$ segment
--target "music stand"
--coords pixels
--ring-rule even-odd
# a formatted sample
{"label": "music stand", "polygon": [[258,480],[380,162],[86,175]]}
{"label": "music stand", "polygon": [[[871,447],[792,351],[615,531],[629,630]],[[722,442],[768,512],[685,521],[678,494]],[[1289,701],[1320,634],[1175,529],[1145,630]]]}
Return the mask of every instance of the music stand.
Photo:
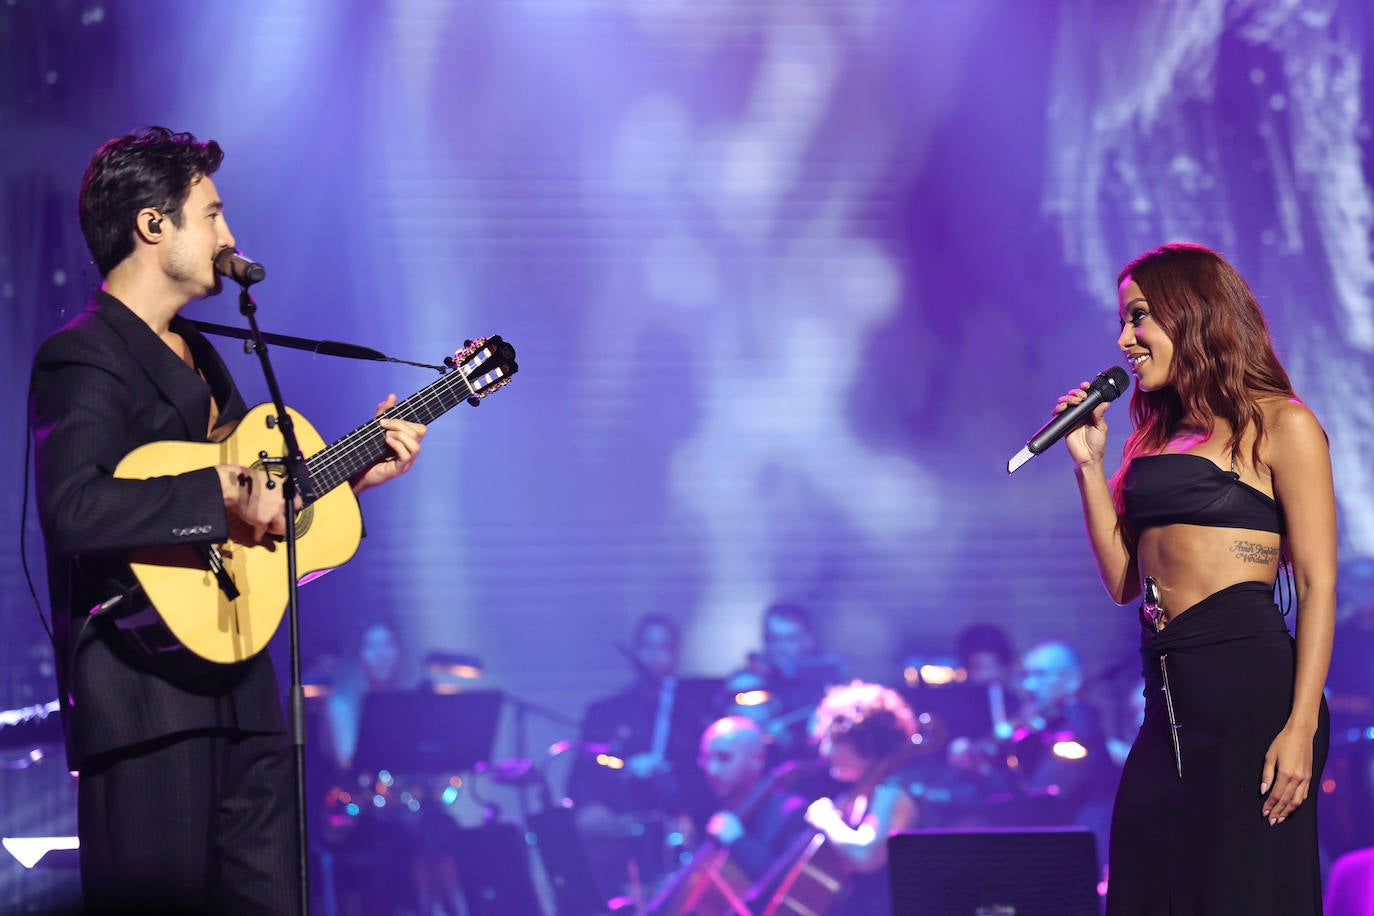
{"label": "music stand", "polygon": [[675,696],[675,704],[688,721],[698,726],[698,731],[702,730],[714,720],[720,705],[726,679],[718,677],[690,676],[678,678]]}
{"label": "music stand", "polygon": [[503,916],[544,913],[531,878],[529,854],[524,828],[513,824],[492,821],[481,826],[456,831],[452,839],[452,850],[469,916]]}
{"label": "music stand", "polygon": [[441,773],[471,769],[477,763],[491,758],[503,699],[501,691],[438,693],[427,690],[374,692],[364,695],[355,760],[355,767],[362,772]]}
{"label": "music stand", "polygon": [[989,692],[986,686],[967,683],[940,685],[921,685],[904,689],[903,694],[914,713],[929,713],[934,717],[939,736],[944,741],[957,737],[980,737],[992,734],[994,723],[991,714]]}
{"label": "music stand", "polygon": [[532,833],[554,897],[557,916],[597,916],[606,910],[605,900],[597,886],[582,836],[575,824],[572,808],[553,806],[527,816],[524,823]]}
{"label": "music stand", "polygon": [[1100,903],[1097,892],[1097,861],[1094,834],[1082,828],[1024,828],[976,830],[915,830],[888,837],[890,884],[894,916],[913,914],[971,914],[981,910],[1013,912],[1018,916],[1098,916]]}

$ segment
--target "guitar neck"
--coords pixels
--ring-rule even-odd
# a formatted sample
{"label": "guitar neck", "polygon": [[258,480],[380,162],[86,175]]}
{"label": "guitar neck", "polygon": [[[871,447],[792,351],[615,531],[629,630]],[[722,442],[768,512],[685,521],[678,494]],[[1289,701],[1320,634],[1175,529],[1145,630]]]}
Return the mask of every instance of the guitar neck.
{"label": "guitar neck", "polygon": [[402,401],[378,417],[366,422],[307,459],[307,466],[315,485],[317,499],[349,480],[357,473],[388,456],[391,451],[385,440],[385,430],[380,424],[380,419],[400,419],[426,425],[475,395],[473,387],[460,370],[454,370]]}

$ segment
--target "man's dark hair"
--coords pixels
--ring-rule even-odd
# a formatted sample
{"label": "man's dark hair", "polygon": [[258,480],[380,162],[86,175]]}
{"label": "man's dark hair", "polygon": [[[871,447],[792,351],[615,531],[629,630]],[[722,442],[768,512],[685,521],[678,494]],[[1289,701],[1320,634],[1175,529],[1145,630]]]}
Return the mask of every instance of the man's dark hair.
{"label": "man's dark hair", "polygon": [[960,663],[965,665],[973,653],[984,652],[995,655],[1005,667],[1014,663],[1016,657],[1012,642],[1005,630],[993,624],[978,623],[968,626],[960,632],[957,638],[956,652]]}
{"label": "man's dark hair", "polygon": [[817,634],[815,626],[811,616],[805,608],[798,604],[787,602],[781,602],[769,606],[765,612],[763,619],[763,625],[766,631],[768,620],[775,619],[789,622],[799,626],[814,638]]}
{"label": "man's dark hair", "polygon": [[182,207],[195,180],[213,174],[222,163],[223,153],[216,141],[198,142],[191,133],[175,133],[164,127],[155,126],[110,140],[97,151],[86,170],[80,194],[79,213],[81,229],[102,278],[131,254],[134,248],[134,219],[140,208],[155,208],[179,228],[183,219]]}

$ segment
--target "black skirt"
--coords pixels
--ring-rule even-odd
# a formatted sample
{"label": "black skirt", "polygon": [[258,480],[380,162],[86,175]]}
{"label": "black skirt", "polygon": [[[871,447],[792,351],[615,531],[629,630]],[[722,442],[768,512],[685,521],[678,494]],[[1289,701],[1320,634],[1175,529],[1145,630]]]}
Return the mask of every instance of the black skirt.
{"label": "black skirt", "polygon": [[[1329,740],[1329,715],[1323,699],[1313,750],[1313,772],[1307,799],[1283,822],[1272,827],[1263,815],[1260,789],[1265,753],[1290,716],[1294,685],[1295,647],[1267,583],[1244,582],[1214,593],[1176,617],[1158,634],[1145,629],[1142,640],[1146,697],[1145,719],[1123,769],[1114,809],[1110,838],[1108,916],[1236,916],[1320,914],[1322,909],[1317,830],[1317,798]],[[1183,772],[1179,777],[1159,656],[1165,655]]]}

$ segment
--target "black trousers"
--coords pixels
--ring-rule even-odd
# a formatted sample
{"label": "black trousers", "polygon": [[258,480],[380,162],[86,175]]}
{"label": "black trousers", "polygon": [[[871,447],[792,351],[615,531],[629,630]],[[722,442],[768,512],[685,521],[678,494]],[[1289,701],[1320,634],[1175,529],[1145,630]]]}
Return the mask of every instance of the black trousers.
{"label": "black trousers", "polygon": [[[1312,774],[1308,797],[1284,822],[1272,827],[1261,814],[1264,799],[1259,790],[1266,751],[1291,714],[1295,679],[1295,647],[1268,583],[1242,582],[1212,594],[1175,617],[1161,633],[1143,632],[1146,694],[1145,719],[1121,774],[1111,829],[1107,913],[1111,916],[1319,916],[1323,909],[1318,850],[1317,808],[1321,778],[1329,744],[1329,715],[1323,699],[1313,745]],[[1176,759],[1167,705],[1173,699],[1180,755]],[[1165,695],[1159,655],[1164,654],[1171,694]]]}
{"label": "black trousers", "polygon": [[177,735],[89,759],[78,777],[78,808],[81,878],[88,913],[159,913],[296,914],[296,845],[290,745],[285,735],[209,730]]}

